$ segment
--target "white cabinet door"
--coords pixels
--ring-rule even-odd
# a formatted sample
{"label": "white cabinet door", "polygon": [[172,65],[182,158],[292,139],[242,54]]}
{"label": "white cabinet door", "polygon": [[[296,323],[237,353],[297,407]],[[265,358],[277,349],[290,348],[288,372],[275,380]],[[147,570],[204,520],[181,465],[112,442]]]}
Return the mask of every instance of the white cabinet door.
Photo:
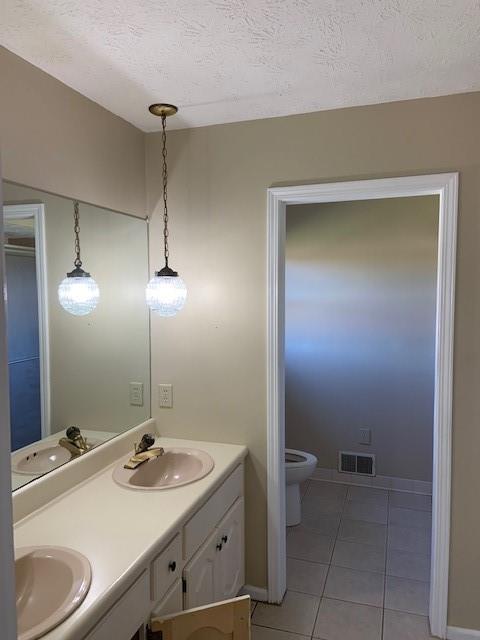
{"label": "white cabinet door", "polygon": [[245,596],[239,598],[186,611],[164,617],[152,617],[150,623],[152,640],[166,638],[178,640],[186,640],[196,638],[208,639],[214,638],[226,638],[227,636],[233,640],[249,640],[251,636],[250,629],[250,596]]}
{"label": "white cabinet door", "polygon": [[164,616],[179,612],[183,610],[183,601],[182,580],[178,579],[174,584],[170,590],[165,596],[161,602],[157,604],[152,613],[153,616]]}
{"label": "white cabinet door", "polygon": [[215,594],[215,601],[219,601],[234,598],[244,585],[244,500],[240,497],[226,515],[217,528],[217,543],[222,546],[216,557]]}
{"label": "white cabinet door", "polygon": [[220,551],[216,549],[218,535],[215,529],[213,533],[185,567],[184,572],[185,587],[184,600],[184,607],[187,609],[198,607],[215,601],[216,587],[216,561]]}

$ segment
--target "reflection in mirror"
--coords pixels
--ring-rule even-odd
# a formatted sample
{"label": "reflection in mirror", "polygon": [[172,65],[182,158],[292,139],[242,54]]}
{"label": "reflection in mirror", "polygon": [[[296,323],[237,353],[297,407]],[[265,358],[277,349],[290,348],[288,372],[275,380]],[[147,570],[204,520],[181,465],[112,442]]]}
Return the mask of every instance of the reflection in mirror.
{"label": "reflection in mirror", "polygon": [[4,210],[12,459],[12,485],[14,489],[83,454],[121,432],[150,417],[149,317],[144,298],[144,284],[148,279],[148,230],[145,220],[81,203],[81,239],[82,257],[95,277],[101,292],[99,304],[88,316],[73,316],[60,306],[57,294],[58,285],[71,270],[74,257],[73,204],[71,200],[4,181]]}

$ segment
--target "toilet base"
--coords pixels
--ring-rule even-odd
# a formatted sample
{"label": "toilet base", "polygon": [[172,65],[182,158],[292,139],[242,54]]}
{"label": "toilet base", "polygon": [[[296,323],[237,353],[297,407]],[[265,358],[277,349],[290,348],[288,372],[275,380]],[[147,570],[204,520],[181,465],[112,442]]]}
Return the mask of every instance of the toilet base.
{"label": "toilet base", "polygon": [[286,486],[286,526],[294,526],[300,524],[301,520],[301,507],[300,484],[292,484]]}

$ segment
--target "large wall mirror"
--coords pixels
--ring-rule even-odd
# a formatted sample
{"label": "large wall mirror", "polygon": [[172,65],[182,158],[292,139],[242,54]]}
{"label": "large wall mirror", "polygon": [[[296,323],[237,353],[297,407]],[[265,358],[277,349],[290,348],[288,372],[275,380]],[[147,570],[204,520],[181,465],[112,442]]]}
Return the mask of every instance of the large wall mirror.
{"label": "large wall mirror", "polygon": [[15,489],[103,443],[113,437],[150,417],[150,365],[149,318],[144,296],[145,284],[148,280],[148,228],[145,220],[79,202],[81,255],[84,265],[95,279],[100,291],[99,302],[93,311],[85,315],[71,315],[60,305],[57,292],[59,284],[72,269],[75,255],[74,234],[74,203],[68,199],[11,183],[3,182],[7,301],[8,363],[9,371],[12,456],[12,485]]}

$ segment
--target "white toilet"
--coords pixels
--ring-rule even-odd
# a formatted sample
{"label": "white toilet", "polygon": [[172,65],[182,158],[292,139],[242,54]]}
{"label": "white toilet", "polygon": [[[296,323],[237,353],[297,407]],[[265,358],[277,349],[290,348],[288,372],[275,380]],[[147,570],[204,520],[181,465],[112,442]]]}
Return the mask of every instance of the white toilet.
{"label": "white toilet", "polygon": [[287,526],[292,526],[300,524],[301,520],[301,505],[300,484],[309,478],[312,474],[317,464],[317,458],[312,454],[297,450],[291,449],[285,449],[286,485],[286,522]]}

